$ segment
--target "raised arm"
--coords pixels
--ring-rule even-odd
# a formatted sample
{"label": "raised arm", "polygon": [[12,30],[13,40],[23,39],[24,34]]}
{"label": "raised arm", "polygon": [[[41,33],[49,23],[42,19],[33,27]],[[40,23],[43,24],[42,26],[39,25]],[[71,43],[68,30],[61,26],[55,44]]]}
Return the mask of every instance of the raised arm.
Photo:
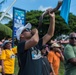
{"label": "raised arm", "polygon": [[54,34],[55,26],[55,14],[54,13],[50,13],[50,10],[49,12],[50,20],[50,24],[47,32],[43,37],[43,45],[44,45],[51,39]]}
{"label": "raised arm", "polygon": [[36,28],[31,31],[31,32],[33,36],[32,36],[30,40],[26,41],[25,46],[25,50],[26,50],[36,45],[38,42],[39,41],[38,30]]}
{"label": "raised arm", "polygon": [[61,50],[57,48],[56,51],[61,55],[60,60],[63,61],[64,61],[64,57]]}

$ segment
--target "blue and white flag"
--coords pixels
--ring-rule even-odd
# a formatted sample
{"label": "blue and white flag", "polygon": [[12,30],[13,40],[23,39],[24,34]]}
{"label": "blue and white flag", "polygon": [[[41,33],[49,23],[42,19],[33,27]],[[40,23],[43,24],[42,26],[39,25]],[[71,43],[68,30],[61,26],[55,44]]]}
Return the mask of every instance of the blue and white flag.
{"label": "blue and white flag", "polygon": [[70,8],[71,0],[63,0],[62,8],[61,9],[60,16],[64,19],[67,24],[68,24],[68,18],[70,10]]}
{"label": "blue and white flag", "polygon": [[18,8],[14,7],[13,10],[13,36],[16,37],[16,32],[18,28],[25,25],[25,10]]}
{"label": "blue and white flag", "polygon": [[26,17],[25,13],[26,15],[25,10],[19,8],[13,7],[13,31],[12,38],[13,42],[12,46],[14,46],[14,38],[16,38],[16,32],[18,29],[20,27],[25,25],[25,17]]}

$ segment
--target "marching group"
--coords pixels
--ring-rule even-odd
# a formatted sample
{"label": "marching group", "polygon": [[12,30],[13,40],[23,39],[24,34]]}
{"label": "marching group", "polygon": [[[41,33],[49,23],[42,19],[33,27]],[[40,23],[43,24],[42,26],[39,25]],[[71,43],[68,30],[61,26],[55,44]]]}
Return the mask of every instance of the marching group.
{"label": "marching group", "polygon": [[65,73],[63,74],[68,75],[76,75],[76,33],[74,32],[70,33],[69,38],[69,43],[63,48],[61,44],[59,43],[53,43],[49,45],[47,45],[47,42],[54,36],[55,26],[55,13],[51,13],[49,12],[50,19],[50,23],[47,33],[41,38],[39,38],[38,31],[36,28],[32,29],[31,29],[28,27],[23,26],[18,29],[16,33],[17,38],[18,42],[17,47],[12,48],[12,42],[8,40],[6,40],[1,44],[0,45],[0,73],[3,75],[14,75],[15,63],[15,55],[17,56],[18,60],[19,70],[18,75],[59,75],[59,71],[60,61],[63,61],[64,63],[65,69]]}

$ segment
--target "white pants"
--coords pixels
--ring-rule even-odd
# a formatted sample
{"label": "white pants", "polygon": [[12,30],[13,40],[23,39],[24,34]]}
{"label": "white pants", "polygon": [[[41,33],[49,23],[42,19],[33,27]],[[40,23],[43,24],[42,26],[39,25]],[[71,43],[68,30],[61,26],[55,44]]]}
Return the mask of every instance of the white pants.
{"label": "white pants", "polygon": [[2,73],[0,73],[0,75],[2,75]]}

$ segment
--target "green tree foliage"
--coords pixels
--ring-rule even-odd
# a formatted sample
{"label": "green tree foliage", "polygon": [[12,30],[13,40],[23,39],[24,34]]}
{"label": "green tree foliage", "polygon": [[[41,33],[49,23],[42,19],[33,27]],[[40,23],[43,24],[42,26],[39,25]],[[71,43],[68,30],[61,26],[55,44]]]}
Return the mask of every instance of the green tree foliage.
{"label": "green tree foliage", "polygon": [[40,16],[42,12],[37,10],[32,10],[30,11],[31,12],[27,11],[26,16],[26,23],[30,22],[32,25],[37,27],[38,26],[38,22],[40,21],[38,21]]}
{"label": "green tree foliage", "polygon": [[69,23],[67,25],[61,16],[58,14],[60,14],[59,10],[57,13],[56,11],[56,24],[55,35],[58,36],[62,34],[69,34],[71,32],[76,32],[76,22],[75,19],[76,21],[76,16],[71,13],[70,12],[69,19]]}
{"label": "green tree foliage", "polygon": [[71,31],[75,31],[76,33],[76,16],[75,16],[71,13],[69,16],[69,23]]}
{"label": "green tree foliage", "polygon": [[8,24],[4,24],[13,30],[13,24],[12,19],[11,22],[10,20]]}
{"label": "green tree foliage", "polygon": [[[67,25],[63,19],[59,14],[60,14],[59,10],[57,13],[56,11],[56,20],[55,25],[56,23],[55,32],[55,36],[54,37],[58,36],[62,34],[68,34],[70,33],[70,29],[69,25]],[[66,32],[67,32],[68,33],[66,33]]]}
{"label": "green tree foliage", "polygon": [[0,24],[0,40],[2,40],[4,38],[8,37],[12,37],[12,30],[8,27],[5,25]]}
{"label": "green tree foliage", "polygon": [[[69,18],[69,22],[68,26],[60,15],[60,13],[58,10],[55,15],[56,15],[56,20],[55,24],[56,24],[54,37],[52,38],[55,38],[60,35],[63,34],[68,34],[73,31],[75,31],[76,33],[76,16],[71,13],[70,13]],[[39,19],[39,18],[43,12],[42,11],[34,10],[30,10],[32,11],[27,11],[26,14],[26,23],[30,22],[31,23],[33,27],[38,27]],[[46,33],[49,25],[49,21],[50,19],[48,15],[46,15],[43,20],[43,22],[41,28],[39,29],[39,33],[41,37]],[[12,21],[10,21],[7,26],[11,27],[12,29]]]}

